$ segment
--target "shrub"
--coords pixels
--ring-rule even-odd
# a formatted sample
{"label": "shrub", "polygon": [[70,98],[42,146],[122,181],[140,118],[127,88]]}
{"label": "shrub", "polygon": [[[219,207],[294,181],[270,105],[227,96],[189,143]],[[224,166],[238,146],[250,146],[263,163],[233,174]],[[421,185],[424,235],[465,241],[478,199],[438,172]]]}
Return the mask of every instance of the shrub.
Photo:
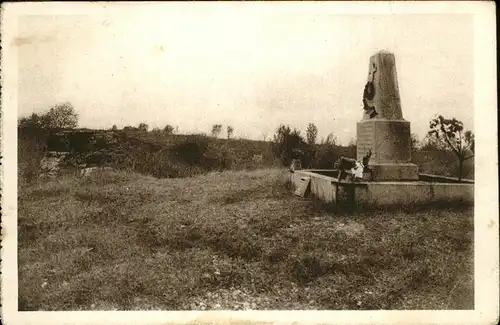
{"label": "shrub", "polygon": [[281,163],[285,166],[290,166],[292,159],[300,159],[303,166],[307,166],[310,162],[310,154],[311,150],[300,134],[299,130],[295,129],[292,131],[289,126],[280,125],[275,134],[273,140],[273,151],[275,156],[280,159]]}
{"label": "shrub", "polygon": [[234,160],[234,156],[230,150],[223,146],[219,145],[215,143],[210,143],[207,147],[207,149],[203,158],[203,166],[210,170],[218,170],[222,171],[223,170],[231,169]]}
{"label": "shrub", "polygon": [[208,140],[204,137],[199,136],[185,141],[173,146],[172,151],[173,155],[179,158],[183,162],[189,165],[200,165],[203,160],[203,157],[208,147]]}
{"label": "shrub", "polygon": [[334,163],[339,159],[341,155],[339,153],[338,147],[332,144],[320,144],[317,148],[314,158],[314,167],[322,169],[330,169],[334,168]]}
{"label": "shrub", "polygon": [[47,150],[46,140],[49,135],[44,130],[30,129],[32,130],[19,128],[18,137],[18,172],[21,184],[22,182],[30,183],[38,178],[41,172],[41,162]]}

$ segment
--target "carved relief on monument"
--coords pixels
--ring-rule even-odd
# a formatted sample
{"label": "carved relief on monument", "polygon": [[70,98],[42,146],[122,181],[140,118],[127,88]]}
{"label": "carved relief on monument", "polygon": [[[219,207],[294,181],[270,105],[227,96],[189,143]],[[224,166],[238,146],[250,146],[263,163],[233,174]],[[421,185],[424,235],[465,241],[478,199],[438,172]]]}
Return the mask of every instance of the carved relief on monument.
{"label": "carved relief on monument", "polygon": [[374,82],[375,74],[377,71],[377,67],[374,62],[373,64],[372,62],[371,72],[370,73],[371,77],[366,84],[364,88],[363,97],[363,108],[366,114],[371,118],[373,118],[378,115],[378,114],[374,105],[370,105],[369,102],[373,101],[373,100],[375,96],[375,87]]}

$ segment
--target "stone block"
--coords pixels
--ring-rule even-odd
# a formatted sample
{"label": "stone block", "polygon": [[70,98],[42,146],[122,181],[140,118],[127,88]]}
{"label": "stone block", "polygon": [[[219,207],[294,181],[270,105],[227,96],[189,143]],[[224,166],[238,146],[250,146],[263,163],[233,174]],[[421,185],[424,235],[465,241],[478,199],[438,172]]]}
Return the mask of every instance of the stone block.
{"label": "stone block", "polygon": [[411,161],[411,147],[410,122],[398,120],[366,120],[357,123],[357,160],[361,160],[371,149],[372,155],[370,159],[370,164],[383,163],[407,163]]}
{"label": "stone block", "polygon": [[372,181],[408,181],[413,180],[415,181],[419,179],[418,172],[418,166],[414,164],[410,163],[399,163],[393,164],[387,163],[385,164],[370,164],[369,167],[372,172]]}
{"label": "stone block", "polygon": [[373,182],[365,184],[366,186],[356,188],[355,199],[357,207],[395,206],[409,206],[417,204],[432,204],[444,202],[453,202],[470,204],[474,204],[474,184],[468,184],[438,183],[420,182]]}
{"label": "stone block", "polygon": [[374,120],[367,120],[357,123],[357,159],[360,160],[371,150],[372,154],[368,165],[372,172],[372,181],[401,180],[418,180],[418,167],[411,163],[411,149],[410,122],[402,120]]}

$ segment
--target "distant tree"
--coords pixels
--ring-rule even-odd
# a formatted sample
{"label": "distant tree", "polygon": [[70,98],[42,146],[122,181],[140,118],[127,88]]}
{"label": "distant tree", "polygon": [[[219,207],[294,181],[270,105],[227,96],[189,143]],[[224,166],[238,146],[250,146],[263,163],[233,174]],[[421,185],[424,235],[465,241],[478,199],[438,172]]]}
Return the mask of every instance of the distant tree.
{"label": "distant tree", "polygon": [[307,128],[306,131],[306,135],[307,143],[311,145],[315,144],[318,132],[318,130],[314,123],[309,123]]}
{"label": "distant tree", "polygon": [[116,125],[113,125],[111,129],[112,131],[116,131],[118,129]]}
{"label": "distant tree", "polygon": [[77,126],[78,116],[75,112],[73,106],[68,103],[54,105],[48,112],[40,114],[34,113],[27,117],[20,118],[18,122],[18,131],[19,145],[18,156],[21,181],[26,181],[30,182],[37,179],[41,171],[41,163],[44,156],[52,143],[50,139],[54,139],[54,135],[59,129],[74,128]]}
{"label": "distant tree", "polygon": [[25,130],[29,129],[33,130],[37,129],[52,130],[56,130],[68,128],[71,129],[76,128],[78,120],[78,115],[76,114],[72,105],[68,103],[64,103],[53,106],[48,112],[42,114],[38,114],[34,113],[30,116],[21,118],[18,122],[19,128]]}
{"label": "distant tree", "polygon": [[57,132],[62,129],[71,129],[77,127],[78,116],[75,112],[73,106],[69,103],[64,103],[53,106],[50,110],[45,113],[40,114],[34,113],[27,117],[23,117],[19,119],[18,124],[19,136],[23,139],[36,139],[36,142],[44,150],[50,147],[48,142],[52,139]]}
{"label": "distant tree", "polygon": [[168,124],[164,127],[163,132],[169,135],[173,134],[174,130],[174,127]]}
{"label": "distant tree", "polygon": [[227,138],[230,139],[234,131],[233,127],[228,125],[227,128]]}
{"label": "distant tree", "polygon": [[215,124],[212,126],[212,130],[211,132],[212,136],[217,138],[222,130],[222,125],[220,124]]}
{"label": "distant tree", "polygon": [[475,142],[473,133],[468,130],[464,132],[463,123],[455,118],[447,119],[440,115],[429,122],[429,129],[428,134],[445,143],[456,155],[459,163],[458,174],[459,181],[462,179],[464,162],[474,156]]}
{"label": "distant tree", "polygon": [[18,123],[18,127],[22,130],[34,130],[43,129],[44,127],[43,123],[44,123],[43,119],[43,115],[39,115],[35,113],[34,113],[28,117],[23,117],[19,119]]}
{"label": "distant tree", "polygon": [[325,144],[330,145],[336,145],[338,141],[337,140],[332,133],[329,133],[325,141],[324,142]]}
{"label": "distant tree", "polygon": [[355,137],[354,137],[350,139],[348,143],[348,147],[355,147],[356,145],[357,140],[356,139]]}
{"label": "distant tree", "polygon": [[42,116],[43,123],[46,128],[54,130],[61,129],[73,129],[77,127],[78,121],[78,115],[75,111],[73,106],[69,103],[61,103],[63,104],[58,104],[52,107],[46,114]]}
{"label": "distant tree", "polygon": [[133,131],[137,130],[137,128],[132,126],[125,126],[123,129],[123,131]]}
{"label": "distant tree", "polygon": [[140,123],[138,127],[138,131],[139,130],[143,132],[147,132],[149,127],[146,123]]}
{"label": "distant tree", "polygon": [[153,128],[151,131],[154,133],[160,133],[161,131],[161,129],[157,127]]}
{"label": "distant tree", "polygon": [[272,148],[275,156],[280,159],[283,165],[287,166],[291,164],[292,159],[299,159],[303,160],[305,158],[304,156],[307,152],[307,144],[304,140],[300,133],[297,129],[292,130],[288,125],[281,124],[273,137],[273,141]]}
{"label": "distant tree", "polygon": [[314,168],[329,169],[333,168],[334,164],[340,157],[337,146],[337,140],[331,132],[326,138],[321,140],[320,145],[317,146],[317,150],[314,153]]}
{"label": "distant tree", "polygon": [[420,149],[426,151],[435,151],[444,150],[451,151],[451,148],[444,142],[434,136],[435,135],[426,134],[424,138],[421,142]]}
{"label": "distant tree", "polygon": [[41,162],[47,149],[47,144],[48,134],[47,130],[43,128],[41,115],[34,113],[31,116],[20,118],[18,122],[18,169],[20,177],[19,179],[20,183],[25,181],[29,183],[38,179],[41,171]]}

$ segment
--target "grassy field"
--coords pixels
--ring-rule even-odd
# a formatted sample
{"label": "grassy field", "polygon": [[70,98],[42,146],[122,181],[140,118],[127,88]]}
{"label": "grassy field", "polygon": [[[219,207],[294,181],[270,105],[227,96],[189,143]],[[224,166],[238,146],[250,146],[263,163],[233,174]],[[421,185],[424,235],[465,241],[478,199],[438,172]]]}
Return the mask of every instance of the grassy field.
{"label": "grassy field", "polygon": [[111,173],[85,178],[61,177],[19,190],[19,310],[35,310],[260,309],[473,309],[473,208],[356,213],[352,215],[328,213],[309,200],[293,196],[287,188],[283,170],[266,169],[253,171],[228,171],[181,179],[157,179],[137,174]]}

